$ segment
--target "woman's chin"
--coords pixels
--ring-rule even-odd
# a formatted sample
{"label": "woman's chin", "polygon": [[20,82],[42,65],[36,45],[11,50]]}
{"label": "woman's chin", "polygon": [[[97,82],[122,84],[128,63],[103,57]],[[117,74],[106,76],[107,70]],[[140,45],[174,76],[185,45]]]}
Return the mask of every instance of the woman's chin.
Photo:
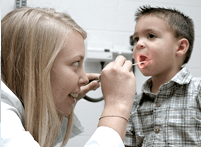
{"label": "woman's chin", "polygon": [[72,112],[73,108],[72,106],[70,110],[58,110],[57,108],[58,113],[62,116],[66,117]]}

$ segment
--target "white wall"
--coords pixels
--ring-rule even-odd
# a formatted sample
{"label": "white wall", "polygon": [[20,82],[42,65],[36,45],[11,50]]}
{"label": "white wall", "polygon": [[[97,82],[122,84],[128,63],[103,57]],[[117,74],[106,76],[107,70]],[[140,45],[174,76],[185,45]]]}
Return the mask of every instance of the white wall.
{"label": "white wall", "polygon": [[[58,11],[67,12],[73,17],[75,21],[85,29],[88,33],[88,37],[87,41],[89,46],[93,42],[99,43],[122,46],[122,49],[128,49],[129,43],[129,36],[133,34],[135,22],[134,21],[134,14],[137,8],[142,5],[147,4],[154,6],[174,7],[182,11],[186,14],[190,16],[194,21],[195,27],[195,39],[194,50],[191,57],[190,61],[187,66],[191,72],[193,76],[201,77],[201,50],[199,44],[201,41],[201,12],[200,14],[201,6],[201,1],[199,0],[156,0],[27,0],[27,5],[33,7],[53,7]],[[86,131],[80,135],[74,138],[69,141],[68,147],[79,147],[83,146],[95,130],[98,123],[98,119],[100,116],[103,108],[104,102],[96,103],[90,103],[82,99],[76,106],[75,112],[80,119]],[[14,4],[15,0],[1,0],[1,16],[3,17],[5,14],[14,9]],[[101,67],[99,63],[85,63],[86,72],[95,72],[100,73]],[[139,93],[143,82],[148,78],[144,77],[137,68],[136,70],[137,92]],[[101,95],[100,90],[94,94]]]}

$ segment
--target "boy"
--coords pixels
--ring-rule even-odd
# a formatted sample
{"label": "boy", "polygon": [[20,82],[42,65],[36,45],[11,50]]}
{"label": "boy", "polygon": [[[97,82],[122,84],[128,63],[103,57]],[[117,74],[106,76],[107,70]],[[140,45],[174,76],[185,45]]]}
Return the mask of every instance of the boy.
{"label": "boy", "polygon": [[146,61],[138,66],[143,75],[147,76],[151,76],[151,78],[145,82],[142,88],[142,93],[136,96],[130,116],[125,140],[125,146],[131,146],[156,147],[171,146],[182,147],[201,146],[201,78],[193,78],[187,69],[181,65],[188,62],[193,48],[194,36],[194,29],[193,22],[189,17],[174,9],[156,8],[148,6],[144,6],[139,8],[136,14],[136,21],[135,32],[133,37],[134,41],[134,49],[133,54],[137,62]]}

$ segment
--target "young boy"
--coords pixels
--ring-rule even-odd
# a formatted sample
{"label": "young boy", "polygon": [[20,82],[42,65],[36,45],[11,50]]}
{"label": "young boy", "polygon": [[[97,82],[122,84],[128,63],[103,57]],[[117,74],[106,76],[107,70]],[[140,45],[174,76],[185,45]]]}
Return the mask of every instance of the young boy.
{"label": "young boy", "polygon": [[148,6],[144,6],[139,8],[136,14],[136,21],[135,32],[133,37],[134,41],[134,49],[133,54],[137,62],[146,61],[138,66],[143,75],[147,76],[151,76],[151,78],[145,82],[142,88],[142,93],[136,96],[130,116],[129,122],[127,126],[127,131],[125,141],[126,146],[160,147],[169,146],[184,147],[201,146],[201,78],[193,78],[189,71],[184,67],[182,65],[188,62],[193,48],[194,36],[194,29],[193,22],[189,17],[174,9],[156,8]]}

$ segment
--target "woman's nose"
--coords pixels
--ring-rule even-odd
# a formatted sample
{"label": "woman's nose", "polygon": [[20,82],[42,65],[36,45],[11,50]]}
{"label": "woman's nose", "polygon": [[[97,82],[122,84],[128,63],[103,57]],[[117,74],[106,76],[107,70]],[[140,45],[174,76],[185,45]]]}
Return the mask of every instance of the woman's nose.
{"label": "woman's nose", "polygon": [[89,81],[85,71],[83,67],[80,72],[80,81],[79,81],[81,86],[82,86],[86,85]]}

